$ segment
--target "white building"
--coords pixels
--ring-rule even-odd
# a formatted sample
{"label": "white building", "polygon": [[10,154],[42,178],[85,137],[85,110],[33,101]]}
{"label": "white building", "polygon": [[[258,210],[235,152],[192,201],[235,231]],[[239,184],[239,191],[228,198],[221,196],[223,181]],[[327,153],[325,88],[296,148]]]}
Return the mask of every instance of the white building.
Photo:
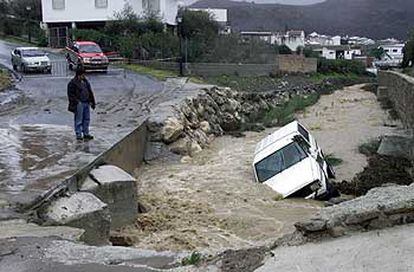
{"label": "white building", "polygon": [[240,34],[244,40],[259,40],[272,44],[273,38],[272,38],[274,34],[272,32],[254,31],[241,31]]}
{"label": "white building", "polygon": [[352,60],[362,55],[362,51],[360,47],[353,46],[347,45],[341,45],[337,46],[315,46],[313,47],[313,51],[317,52],[322,57],[330,60],[341,59]]}
{"label": "white building", "polygon": [[404,55],[403,50],[405,45],[400,43],[394,43],[396,44],[389,43],[391,44],[387,44],[381,45],[378,47],[383,48],[384,52],[384,57],[380,60],[375,63],[379,66],[384,66],[397,67],[401,65],[402,64]]}
{"label": "white building", "polygon": [[274,33],[272,36],[271,43],[273,44],[284,45],[288,47],[291,51],[295,51],[300,47],[304,48],[305,46],[305,32],[301,30],[291,30],[284,33]]}
{"label": "white building", "polygon": [[322,35],[315,32],[312,33],[307,36],[306,44],[308,45],[312,45],[331,46],[337,46],[341,45],[341,36],[334,36],[334,37],[326,35]]}
{"label": "white building", "polygon": [[195,11],[203,11],[209,13],[212,17],[215,20],[219,23],[222,28],[220,33],[223,34],[230,34],[231,32],[231,28],[229,24],[228,17],[228,10],[226,9],[221,9],[201,8],[190,8],[190,10]]}
{"label": "white building", "polygon": [[279,32],[274,32],[252,31],[244,31],[240,32],[241,36],[246,40],[251,39],[256,39],[264,41],[271,44],[286,45],[290,50],[295,51],[300,47],[305,47],[305,35],[304,31],[289,30],[285,33]]}
{"label": "white building", "polygon": [[137,15],[142,15],[148,12],[158,14],[164,23],[171,25],[175,25],[176,17],[178,9],[178,0],[42,0],[42,13],[43,23],[49,27],[67,25],[74,28],[78,24],[87,23],[85,24],[98,23],[103,23],[110,20],[113,20],[115,13],[121,11],[125,6],[125,4],[129,4]]}

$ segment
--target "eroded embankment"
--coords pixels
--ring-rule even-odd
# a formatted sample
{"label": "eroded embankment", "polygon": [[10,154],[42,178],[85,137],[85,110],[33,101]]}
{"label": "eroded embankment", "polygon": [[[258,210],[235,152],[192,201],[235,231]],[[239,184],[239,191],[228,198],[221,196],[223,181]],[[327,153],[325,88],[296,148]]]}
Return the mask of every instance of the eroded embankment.
{"label": "eroded embankment", "polygon": [[[260,132],[247,132],[245,138],[236,138],[229,136],[220,137],[210,144],[208,148],[198,153],[192,158],[186,157],[180,162],[155,161],[145,166],[137,173],[139,199],[149,209],[148,213],[140,215],[135,224],[123,229],[116,234],[124,237],[137,247],[161,250],[200,250],[219,251],[225,248],[236,248],[269,244],[278,238],[295,231],[294,223],[319,211],[322,203],[297,199],[279,200],[275,192],[264,186],[253,182],[251,163],[256,143],[277,128],[273,128]],[[322,97],[318,103],[299,114],[298,118],[312,130],[322,148],[345,161],[337,170],[339,179],[351,178],[366,165],[366,158],[358,153],[358,146],[368,138],[376,137],[390,129],[384,126],[387,114],[377,105],[375,94],[361,90],[361,86],[353,86]]]}

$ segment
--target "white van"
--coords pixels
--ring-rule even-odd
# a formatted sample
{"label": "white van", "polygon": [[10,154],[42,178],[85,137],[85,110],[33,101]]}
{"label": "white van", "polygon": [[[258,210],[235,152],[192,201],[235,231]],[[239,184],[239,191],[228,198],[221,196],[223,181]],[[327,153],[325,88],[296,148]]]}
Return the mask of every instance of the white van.
{"label": "white van", "polygon": [[298,122],[294,121],[278,130],[261,141],[256,147],[253,166],[255,177],[257,182],[266,184],[285,198],[290,197],[299,197],[319,199],[327,199],[338,194],[332,184],[330,183],[329,178],[335,178],[335,174],[332,167],[326,161],[322,151],[314,138],[305,127]]}

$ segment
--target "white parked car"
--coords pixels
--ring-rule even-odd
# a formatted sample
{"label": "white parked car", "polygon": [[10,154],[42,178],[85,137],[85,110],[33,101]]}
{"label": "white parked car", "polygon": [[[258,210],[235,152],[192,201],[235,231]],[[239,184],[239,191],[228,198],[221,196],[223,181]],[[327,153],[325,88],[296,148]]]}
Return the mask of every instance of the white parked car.
{"label": "white parked car", "polygon": [[37,71],[50,73],[52,68],[50,60],[47,53],[35,47],[19,47],[11,52],[11,59],[14,70],[18,70],[25,73],[31,71]]}
{"label": "white parked car", "polygon": [[328,178],[335,178],[335,174],[332,167],[326,161],[322,151],[314,138],[305,127],[298,122],[294,121],[278,130],[261,141],[256,147],[253,165],[255,177],[257,182],[266,184],[285,198],[290,197],[299,197],[319,199],[326,199],[338,195],[338,193]]}

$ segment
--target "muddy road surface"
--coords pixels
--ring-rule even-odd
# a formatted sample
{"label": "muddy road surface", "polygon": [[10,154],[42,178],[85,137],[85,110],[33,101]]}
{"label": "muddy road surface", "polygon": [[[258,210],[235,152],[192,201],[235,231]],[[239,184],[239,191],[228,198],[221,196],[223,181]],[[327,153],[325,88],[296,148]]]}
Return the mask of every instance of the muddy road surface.
{"label": "muddy road surface", "polygon": [[[318,211],[324,203],[299,199],[280,200],[275,192],[264,185],[254,183],[251,164],[255,146],[262,138],[273,132],[275,128],[258,133],[248,132],[244,138],[236,138],[229,136],[217,138],[211,145],[193,158],[185,158],[180,162],[157,161],[140,169],[137,175],[139,190],[139,200],[149,209],[148,213],[140,215],[134,225],[126,227],[117,233],[139,248],[146,248],[160,250],[195,250],[218,251],[227,248],[236,248],[267,244],[286,234],[294,232],[294,223]],[[336,168],[338,180],[350,179],[366,165],[366,158],[358,153],[358,145],[391,130],[384,126],[388,115],[379,107],[374,94],[362,90],[360,86],[353,86],[322,97],[318,103],[296,116],[314,133],[316,138],[327,154],[332,153],[343,160],[343,164]]]}
{"label": "muddy road surface", "polygon": [[[58,75],[52,71],[52,75],[42,74],[21,74],[17,71],[17,78],[14,86],[0,94],[0,178],[0,197],[12,201],[29,201],[51,186],[61,182],[72,174],[80,167],[84,166],[98,155],[131,131],[144,120],[153,105],[165,99],[178,88],[185,83],[181,80],[161,82],[149,77],[113,68],[106,74],[92,73],[87,75],[95,94],[97,102],[97,108],[92,114],[91,133],[95,136],[95,140],[87,143],[76,143],[73,128],[73,114],[67,111],[67,84],[73,76],[73,72],[69,71],[65,74]],[[10,53],[18,45],[0,41],[0,63],[5,66],[11,68]],[[64,62],[64,56],[60,54],[50,53],[51,62]]]}

